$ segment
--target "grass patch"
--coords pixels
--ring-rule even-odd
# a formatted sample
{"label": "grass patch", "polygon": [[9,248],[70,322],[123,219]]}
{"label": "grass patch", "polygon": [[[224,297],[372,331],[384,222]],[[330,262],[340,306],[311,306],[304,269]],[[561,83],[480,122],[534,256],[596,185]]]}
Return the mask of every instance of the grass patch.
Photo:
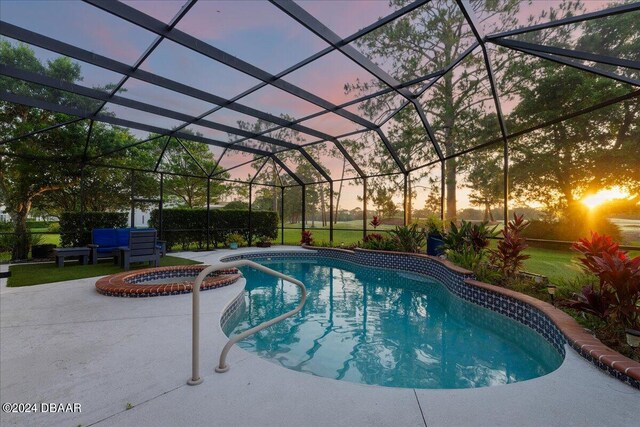
{"label": "grass patch", "polygon": [[[10,266],[11,277],[8,278],[8,287],[14,287],[29,286],[71,280],[101,276],[123,272],[121,268],[114,265],[110,259],[99,261],[97,265],[82,265],[78,263],[70,263],[68,266],[65,260],[65,267],[61,268],[57,268],[55,263],[29,264],[20,265],[20,264]],[[200,262],[172,256],[166,256],[161,259],[160,266],[170,266],[200,264]],[[137,263],[132,265],[131,270],[139,269],[148,267],[148,263]]]}
{"label": "grass patch", "polygon": [[552,283],[557,284],[561,282],[571,280],[583,272],[578,261],[578,256],[575,252],[537,248],[529,248],[524,252],[532,257],[524,262],[524,270],[529,272],[543,275],[549,278]]}

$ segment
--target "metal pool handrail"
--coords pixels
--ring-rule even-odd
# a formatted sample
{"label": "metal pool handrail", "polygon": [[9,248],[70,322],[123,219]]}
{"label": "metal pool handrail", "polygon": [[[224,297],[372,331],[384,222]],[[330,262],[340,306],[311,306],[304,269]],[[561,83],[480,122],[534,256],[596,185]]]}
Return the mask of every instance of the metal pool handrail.
{"label": "metal pool handrail", "polygon": [[200,309],[200,287],[203,281],[211,272],[223,269],[233,268],[243,266],[247,266],[292,283],[299,287],[302,293],[301,300],[298,306],[292,310],[273,319],[264,322],[240,334],[231,337],[223,349],[220,356],[219,364],[214,370],[220,373],[228,371],[229,367],[226,363],[226,356],[228,352],[234,344],[243,339],[270,326],[296,314],[302,309],[306,301],[307,292],[304,284],[296,279],[273,270],[249,260],[245,260],[221,263],[214,264],[202,270],[194,281],[192,303],[192,377],[186,382],[190,385],[199,385],[203,380],[199,374],[199,331]]}

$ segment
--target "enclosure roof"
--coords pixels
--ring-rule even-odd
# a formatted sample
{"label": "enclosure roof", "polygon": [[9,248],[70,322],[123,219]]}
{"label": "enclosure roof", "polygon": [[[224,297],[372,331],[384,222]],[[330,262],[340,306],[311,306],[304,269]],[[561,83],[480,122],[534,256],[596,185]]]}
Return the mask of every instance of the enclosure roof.
{"label": "enclosure roof", "polygon": [[[0,59],[1,101],[64,114],[67,120],[27,134],[3,137],[0,154],[11,155],[9,148],[13,142],[74,122],[86,121],[89,144],[94,121],[128,129],[138,138],[135,144],[156,144],[158,156],[155,171],[170,143],[188,151],[185,140],[207,144],[225,170],[253,166],[251,182],[258,182],[261,169],[268,163],[281,173],[280,186],[398,173],[405,174],[488,145],[504,143],[511,138],[597,108],[638,97],[640,54],[626,58],[614,53],[588,51],[574,42],[590,21],[600,20],[614,30],[622,17],[640,16],[640,3],[586,2],[580,10],[567,11],[562,1],[522,3],[518,11],[494,10],[494,2],[459,0],[375,1],[194,1],[126,1],[100,0],[35,2],[3,0],[0,4],[0,36],[14,46],[24,43],[44,62],[62,57],[79,64],[83,78],[72,82]],[[503,95],[500,90],[518,77],[503,71],[497,58],[566,67],[618,82],[623,90],[595,104],[571,111],[557,111],[554,119],[540,123],[509,123],[514,95]],[[473,119],[482,131],[461,137],[466,142],[452,148],[445,143],[452,133],[464,134],[463,124],[456,130],[443,121],[438,98],[445,82],[457,82],[456,94],[473,84],[478,102],[467,102],[478,110]],[[460,25],[453,50],[446,40],[413,40],[405,28],[418,27],[440,15]],[[112,152],[105,151],[84,160],[89,164],[109,165]],[[387,158],[386,170],[372,170],[368,162],[373,158]],[[315,173],[304,177],[295,171],[304,164]],[[55,97],[36,91],[32,88],[55,89]],[[220,172],[202,168],[200,175],[214,177]],[[31,91],[18,91],[16,81],[27,83]],[[555,34],[564,33],[562,46],[553,42]],[[409,122],[419,133],[402,133]],[[348,173],[337,173],[345,159]],[[442,60],[453,51],[457,55]]]}

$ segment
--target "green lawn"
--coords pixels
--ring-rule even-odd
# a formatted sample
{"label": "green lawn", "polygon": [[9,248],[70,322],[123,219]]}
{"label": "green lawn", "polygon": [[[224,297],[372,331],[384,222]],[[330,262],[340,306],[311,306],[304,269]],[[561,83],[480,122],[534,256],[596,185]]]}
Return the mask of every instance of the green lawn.
{"label": "green lawn", "polygon": [[524,262],[525,270],[529,272],[547,276],[552,283],[557,283],[564,280],[570,280],[582,272],[578,258],[574,252],[568,251],[556,250],[537,248],[529,248],[524,252],[532,257]]}
{"label": "green lawn", "polygon": [[[100,276],[118,273],[123,271],[120,267],[114,266],[112,260],[104,260],[95,265],[83,265],[76,263],[71,263],[62,268],[57,268],[55,263],[29,264],[18,264],[10,266],[11,277],[9,277],[7,287],[13,287],[28,286],[70,280]],[[169,266],[199,264],[199,262],[172,256],[166,256],[161,259],[161,266]],[[148,263],[132,264],[132,269],[143,268],[148,267]]]}

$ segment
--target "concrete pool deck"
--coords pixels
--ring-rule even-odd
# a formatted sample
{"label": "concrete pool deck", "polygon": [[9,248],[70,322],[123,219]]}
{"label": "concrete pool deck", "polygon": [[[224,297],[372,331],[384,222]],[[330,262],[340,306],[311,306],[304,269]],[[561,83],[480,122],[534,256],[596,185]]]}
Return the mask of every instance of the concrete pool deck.
{"label": "concrete pool deck", "polygon": [[[633,426],[640,420],[640,392],[603,373],[567,347],[567,356],[561,367],[549,375],[520,383],[478,389],[442,390],[397,389],[362,385],[322,378],[291,371],[234,347],[227,359],[232,368],[226,374],[216,374],[213,369],[226,339],[220,328],[219,319],[225,307],[243,289],[243,280],[227,287],[201,293],[201,373],[205,382],[195,387],[185,385],[191,371],[191,294],[150,298],[119,298],[97,294],[93,278],[18,288],[6,288],[6,278],[0,284],[0,401],[22,403],[81,403],[81,413],[0,414],[2,426],[32,425],[169,426],[223,425],[254,426],[286,425],[297,426],[439,426],[494,425],[517,426]],[[185,252],[176,255],[209,263],[227,255],[260,250],[254,248],[235,251]],[[298,247],[275,247],[268,250],[302,250]]]}

